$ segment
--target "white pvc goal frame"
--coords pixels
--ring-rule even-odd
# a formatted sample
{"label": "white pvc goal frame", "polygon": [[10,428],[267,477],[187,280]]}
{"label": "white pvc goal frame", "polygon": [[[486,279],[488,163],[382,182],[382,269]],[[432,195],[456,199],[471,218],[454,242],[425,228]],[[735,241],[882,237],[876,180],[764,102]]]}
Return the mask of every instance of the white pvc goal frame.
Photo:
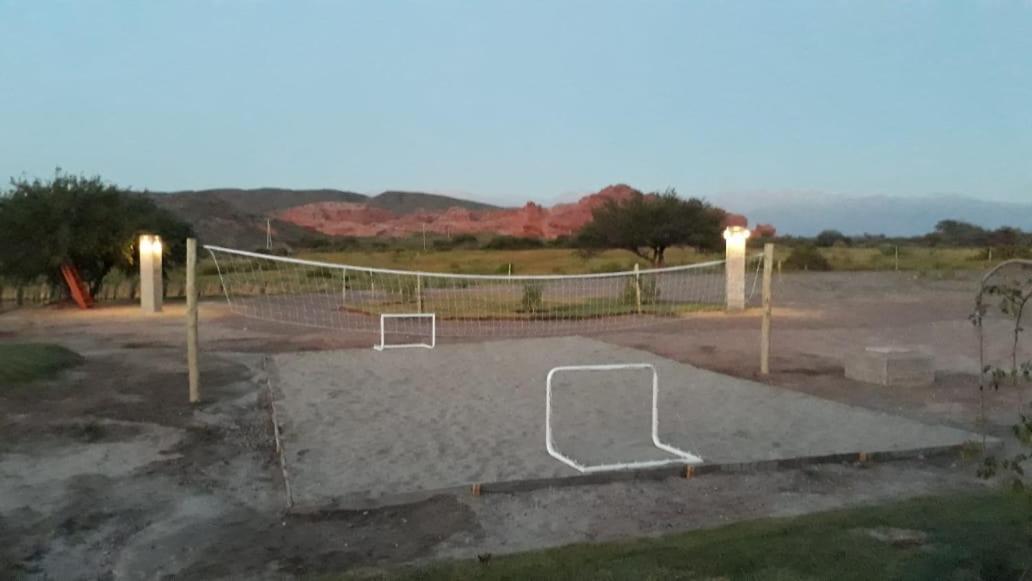
{"label": "white pvc goal frame", "polygon": [[[380,343],[372,348],[378,351],[382,351],[386,349],[413,348],[422,348],[433,349],[436,344],[436,313],[382,313],[380,316]],[[429,318],[431,322],[431,334],[429,343],[415,343],[393,344],[387,344],[385,334],[385,320],[389,318]]]}
{"label": "white pvc goal frame", "polygon": [[[654,365],[647,363],[624,364],[578,365],[556,367],[550,370],[546,379],[546,413],[545,432],[546,448],[549,454],[560,461],[583,473],[590,473],[608,471],[641,469],[659,467],[672,464],[698,464],[703,462],[701,457],[661,441],[659,437],[658,404],[658,390],[659,384],[658,373]],[[652,371],[652,396],[651,435],[653,444],[658,448],[678,457],[668,459],[589,465],[582,464],[559,451],[555,444],[552,429],[552,405],[553,379],[557,373],[572,371],[612,371],[613,370],[642,369]]]}

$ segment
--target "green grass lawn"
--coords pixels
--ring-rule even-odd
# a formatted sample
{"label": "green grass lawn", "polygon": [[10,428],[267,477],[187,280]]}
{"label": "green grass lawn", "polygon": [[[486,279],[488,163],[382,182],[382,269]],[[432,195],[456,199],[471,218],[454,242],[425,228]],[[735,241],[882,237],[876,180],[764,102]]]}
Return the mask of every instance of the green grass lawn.
{"label": "green grass lawn", "polygon": [[[1032,505],[1028,498],[1008,493],[983,493],[923,498],[873,507],[858,508],[792,518],[759,520],[658,538],[617,543],[572,545],[556,549],[490,558],[485,564],[474,560],[443,562],[423,567],[335,576],[328,579],[556,579],[610,580],[615,579],[848,580],[894,579],[935,580],[1018,580],[1032,565]],[[928,535],[924,544],[894,544],[873,538],[868,531],[882,527],[916,530]]]}
{"label": "green grass lawn", "polygon": [[79,364],[83,360],[81,356],[74,352],[58,345],[37,343],[0,343],[0,386],[19,384],[55,376],[61,371]]}

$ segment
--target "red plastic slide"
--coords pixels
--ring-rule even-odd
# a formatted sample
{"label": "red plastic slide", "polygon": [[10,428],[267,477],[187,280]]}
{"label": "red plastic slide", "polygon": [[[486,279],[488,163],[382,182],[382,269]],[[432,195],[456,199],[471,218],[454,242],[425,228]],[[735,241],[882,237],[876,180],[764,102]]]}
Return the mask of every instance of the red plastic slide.
{"label": "red plastic slide", "polygon": [[61,273],[70,292],[70,295],[76,304],[83,309],[87,309],[93,307],[93,299],[86,284],[81,279],[74,265],[66,263],[61,266]]}

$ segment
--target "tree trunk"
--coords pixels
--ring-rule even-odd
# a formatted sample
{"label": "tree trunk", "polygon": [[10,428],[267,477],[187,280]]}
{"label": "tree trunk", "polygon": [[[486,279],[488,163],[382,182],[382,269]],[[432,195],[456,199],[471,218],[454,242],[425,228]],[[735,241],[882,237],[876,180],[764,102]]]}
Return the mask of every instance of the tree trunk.
{"label": "tree trunk", "polygon": [[656,247],[653,249],[654,253],[653,263],[656,268],[660,268],[664,266],[664,261],[665,247]]}

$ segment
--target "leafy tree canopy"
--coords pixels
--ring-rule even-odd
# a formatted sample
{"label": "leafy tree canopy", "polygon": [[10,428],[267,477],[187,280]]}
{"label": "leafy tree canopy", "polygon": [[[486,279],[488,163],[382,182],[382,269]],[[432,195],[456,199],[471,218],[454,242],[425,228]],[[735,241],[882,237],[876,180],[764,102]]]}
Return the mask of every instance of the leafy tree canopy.
{"label": "leafy tree canopy", "polygon": [[43,277],[58,281],[60,265],[67,262],[74,265],[93,294],[97,293],[104,278],[112,269],[132,270],[136,263],[136,241],[141,233],[159,234],[164,240],[164,265],[173,266],[181,262],[185,253],[185,239],[193,235],[191,227],[143,195],[124,190],[97,177],[72,175],[57,170],[52,180],[12,180],[10,191],[0,193],[0,275],[13,281],[28,282]]}
{"label": "leafy tree canopy", "polygon": [[821,232],[816,236],[815,243],[820,247],[831,247],[838,243],[849,244],[851,243],[851,239],[838,230],[829,229]]}
{"label": "leafy tree canopy", "polygon": [[934,242],[952,246],[980,246],[986,244],[988,232],[980,226],[958,220],[946,219],[937,223],[934,232],[930,235]]}
{"label": "leafy tree canopy", "polygon": [[630,251],[648,260],[654,265],[662,265],[666,249],[673,246],[691,246],[701,250],[719,250],[722,246],[722,228],[725,212],[697,198],[682,199],[671,189],[664,192],[645,195],[637,193],[622,201],[610,200],[593,210],[592,221],[585,225],[578,234],[576,241],[578,246],[588,248],[618,248]]}

